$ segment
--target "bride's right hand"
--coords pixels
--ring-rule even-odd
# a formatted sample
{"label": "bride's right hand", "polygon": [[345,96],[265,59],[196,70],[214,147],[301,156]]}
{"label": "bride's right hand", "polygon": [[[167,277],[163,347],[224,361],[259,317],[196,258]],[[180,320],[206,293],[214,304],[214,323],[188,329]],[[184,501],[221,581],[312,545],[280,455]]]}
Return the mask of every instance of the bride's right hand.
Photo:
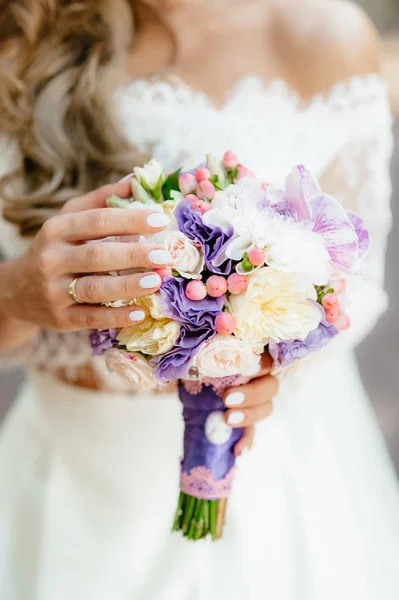
{"label": "bride's right hand", "polygon": [[[68,202],[60,214],[46,221],[27,252],[22,256],[9,262],[5,284],[2,292],[3,304],[9,317],[48,329],[63,331],[96,328],[102,329],[122,327],[142,321],[145,316],[140,308],[131,306],[116,308],[101,306],[100,303],[132,298],[153,293],[160,288],[161,278],[153,269],[162,268],[168,264],[168,253],[159,246],[143,243],[98,242],[94,244],[84,244],[90,240],[100,240],[109,236],[154,234],[163,230],[170,219],[162,213],[150,210],[105,209],[107,197],[113,194],[123,197],[129,197],[130,186],[127,180],[114,185],[108,185],[86,195]],[[137,268],[146,269],[146,272],[115,277],[105,274],[112,271],[122,271]],[[76,304],[69,292],[69,284],[77,276],[76,293],[82,304]]]}

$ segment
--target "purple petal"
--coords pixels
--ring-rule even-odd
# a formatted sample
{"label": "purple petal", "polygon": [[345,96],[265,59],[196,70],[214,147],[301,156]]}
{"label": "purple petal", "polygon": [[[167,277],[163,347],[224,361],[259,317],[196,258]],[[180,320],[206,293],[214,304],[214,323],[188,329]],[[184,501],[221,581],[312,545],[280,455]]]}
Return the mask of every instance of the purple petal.
{"label": "purple petal", "polygon": [[292,216],[299,220],[308,220],[311,216],[311,210],[309,202],[312,197],[320,194],[320,188],[317,182],[310,173],[302,166],[296,166],[286,180],[286,189],[287,201],[290,208]]}
{"label": "purple petal", "polygon": [[333,265],[337,268],[346,272],[351,272],[359,256],[358,240],[355,229],[345,211],[339,202],[332,197],[321,194],[309,200],[312,211],[313,230],[323,237],[326,247],[330,255]]}
{"label": "purple petal", "polygon": [[364,223],[362,219],[358,214],[353,212],[347,211],[347,215],[351,223],[355,229],[358,238],[359,258],[361,259],[365,257],[368,252],[370,245],[370,238],[368,230],[365,227]]}
{"label": "purple petal", "polygon": [[317,329],[310,332],[305,340],[293,340],[282,342],[269,344],[268,350],[274,361],[276,367],[286,367],[298,360],[302,360],[311,354],[320,350],[328,344],[339,332],[335,325],[328,323],[325,319],[325,312],[322,306],[317,305],[322,314],[322,319]]}

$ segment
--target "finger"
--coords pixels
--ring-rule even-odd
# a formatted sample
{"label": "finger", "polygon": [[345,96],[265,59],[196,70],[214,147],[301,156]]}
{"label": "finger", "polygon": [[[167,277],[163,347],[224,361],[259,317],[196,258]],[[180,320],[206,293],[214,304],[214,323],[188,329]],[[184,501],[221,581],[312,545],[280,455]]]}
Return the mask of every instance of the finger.
{"label": "finger", "polygon": [[238,387],[229,388],[224,395],[224,400],[226,407],[231,408],[237,407],[244,408],[255,407],[271,401],[278,391],[278,378],[267,375],[261,378],[258,378],[245,385],[242,385]]}
{"label": "finger", "polygon": [[234,453],[236,457],[241,456],[244,452],[249,450],[252,448],[255,430],[254,426],[251,426],[244,428],[243,435],[239,441],[238,441],[234,447]]}
{"label": "finger", "polygon": [[265,352],[261,357],[260,364],[260,368],[259,372],[254,375],[252,379],[254,379],[262,377],[266,375],[270,374],[271,371],[273,367],[274,362],[272,358],[268,352]]}
{"label": "finger", "polygon": [[144,235],[156,233],[164,229],[171,219],[162,212],[140,209],[134,210],[111,208],[100,208],[97,209],[59,215],[47,221],[46,231],[48,235],[58,239],[60,237],[66,241],[74,242],[105,238],[109,236]]}
{"label": "finger", "polygon": [[158,290],[162,282],[161,276],[154,272],[142,273],[124,276],[113,276],[109,275],[101,276],[92,276],[82,277],[76,282],[75,291],[77,296],[82,303],[95,304],[115,301],[118,300],[130,300],[136,297],[152,294]]}
{"label": "finger", "polygon": [[239,408],[228,410],[225,414],[225,420],[231,427],[236,428],[246,427],[251,426],[264,419],[271,414],[273,407],[272,401],[267,402],[258,406],[244,409]]}
{"label": "finger", "polygon": [[132,194],[130,182],[131,176],[128,176],[115,184],[108,184],[86,194],[68,201],[64,206],[61,213],[65,214],[106,207],[107,198],[114,194],[122,198],[129,198]]}
{"label": "finger", "polygon": [[118,308],[111,308],[103,306],[75,305],[65,311],[64,323],[60,323],[60,327],[64,330],[99,329],[109,329],[126,327],[141,322],[145,317],[144,311],[139,307],[130,306]]}
{"label": "finger", "polygon": [[171,258],[168,252],[163,247],[146,244],[136,243],[106,242],[101,242],[97,243],[70,247],[64,255],[64,273],[96,273],[126,270],[136,268],[146,268],[150,269],[159,268],[165,266],[170,262]]}

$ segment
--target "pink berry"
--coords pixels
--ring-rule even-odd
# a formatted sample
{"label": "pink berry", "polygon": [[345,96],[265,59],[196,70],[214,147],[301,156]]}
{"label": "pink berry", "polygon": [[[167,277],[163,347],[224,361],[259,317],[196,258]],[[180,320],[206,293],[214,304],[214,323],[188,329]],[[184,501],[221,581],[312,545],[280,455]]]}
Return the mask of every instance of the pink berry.
{"label": "pink berry", "polygon": [[248,253],[248,258],[252,265],[256,266],[260,266],[264,263],[266,254],[264,250],[260,248],[254,247]]}
{"label": "pink berry", "polygon": [[231,151],[228,151],[224,154],[223,159],[223,165],[228,169],[233,169],[237,167],[239,163],[238,159],[236,155],[236,154]]}
{"label": "pink berry", "polygon": [[210,171],[206,168],[198,168],[196,172],[196,181],[199,182],[203,181],[204,180],[208,180],[211,176],[211,175]]}
{"label": "pink berry", "polygon": [[248,286],[248,279],[245,275],[237,274],[239,273],[234,273],[229,276],[227,281],[228,285],[228,290],[231,294],[236,295],[243,293],[247,290]]}
{"label": "pink berry", "polygon": [[346,314],[342,313],[341,314],[336,323],[337,328],[342,331],[348,329],[350,326],[350,320],[348,316]]}
{"label": "pink berry", "polygon": [[219,297],[223,295],[227,292],[227,281],[223,276],[213,275],[207,280],[206,287],[209,295],[213,297]]}
{"label": "pink berry", "polygon": [[238,168],[237,179],[240,179],[246,177],[254,177],[256,176],[254,172],[251,170],[247,168],[242,165],[239,165]]}
{"label": "pink berry", "polygon": [[166,278],[167,277],[172,276],[172,268],[167,266],[167,267],[160,268],[158,269],[154,269],[155,272],[159,274],[162,279]]}
{"label": "pink berry", "polygon": [[185,195],[190,194],[195,191],[197,183],[194,175],[190,173],[185,173],[179,176],[179,187],[181,192]]}
{"label": "pink berry", "polygon": [[231,335],[234,331],[236,327],[236,319],[230,313],[226,312],[221,312],[216,318],[215,322],[216,328],[216,332],[222,335]]}
{"label": "pink berry", "polygon": [[214,198],[215,192],[215,188],[211,181],[207,180],[203,180],[197,185],[196,190],[196,194],[199,198],[204,199],[212,200]]}
{"label": "pink berry", "polygon": [[202,215],[209,211],[213,207],[211,207],[210,203],[209,203],[205,201],[201,201],[200,200],[201,204],[199,207],[199,211],[200,211]]}
{"label": "pink berry", "polygon": [[328,310],[338,306],[339,308],[339,302],[337,294],[335,292],[327,294],[326,294],[322,300],[322,304],[325,309]]}
{"label": "pink berry", "polygon": [[188,283],[186,287],[185,293],[188,298],[193,301],[197,301],[201,300],[205,298],[207,294],[207,289],[205,285],[199,280],[195,280]]}
{"label": "pink berry", "polygon": [[186,199],[190,201],[190,205],[193,210],[200,210],[200,207],[204,201],[197,196],[193,194],[190,194],[186,196]]}
{"label": "pink berry", "polygon": [[325,317],[328,323],[335,323],[338,319],[340,315],[340,311],[339,307],[335,306],[335,307],[325,310]]}

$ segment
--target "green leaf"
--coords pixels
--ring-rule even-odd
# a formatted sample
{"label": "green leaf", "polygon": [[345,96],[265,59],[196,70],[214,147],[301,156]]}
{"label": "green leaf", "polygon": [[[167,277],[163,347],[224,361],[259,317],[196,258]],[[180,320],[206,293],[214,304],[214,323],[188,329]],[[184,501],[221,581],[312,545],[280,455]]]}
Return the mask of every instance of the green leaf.
{"label": "green leaf", "polygon": [[159,188],[155,188],[157,189],[152,190],[152,195],[156,202],[160,204],[162,203],[164,199],[161,193],[161,189]]}
{"label": "green leaf", "polygon": [[179,176],[182,169],[181,168],[176,171],[172,173],[167,177],[165,182],[162,187],[162,191],[164,200],[169,200],[173,199],[171,195],[171,191],[180,191],[179,184]]}
{"label": "green leaf", "polygon": [[224,188],[220,185],[219,181],[220,177],[216,174],[215,174],[211,176],[209,180],[211,181],[217,190],[221,191]]}
{"label": "green leaf", "polygon": [[248,255],[249,254],[245,253],[242,261],[241,264],[242,267],[245,272],[250,272],[253,270],[253,266],[251,262],[249,260]]}

